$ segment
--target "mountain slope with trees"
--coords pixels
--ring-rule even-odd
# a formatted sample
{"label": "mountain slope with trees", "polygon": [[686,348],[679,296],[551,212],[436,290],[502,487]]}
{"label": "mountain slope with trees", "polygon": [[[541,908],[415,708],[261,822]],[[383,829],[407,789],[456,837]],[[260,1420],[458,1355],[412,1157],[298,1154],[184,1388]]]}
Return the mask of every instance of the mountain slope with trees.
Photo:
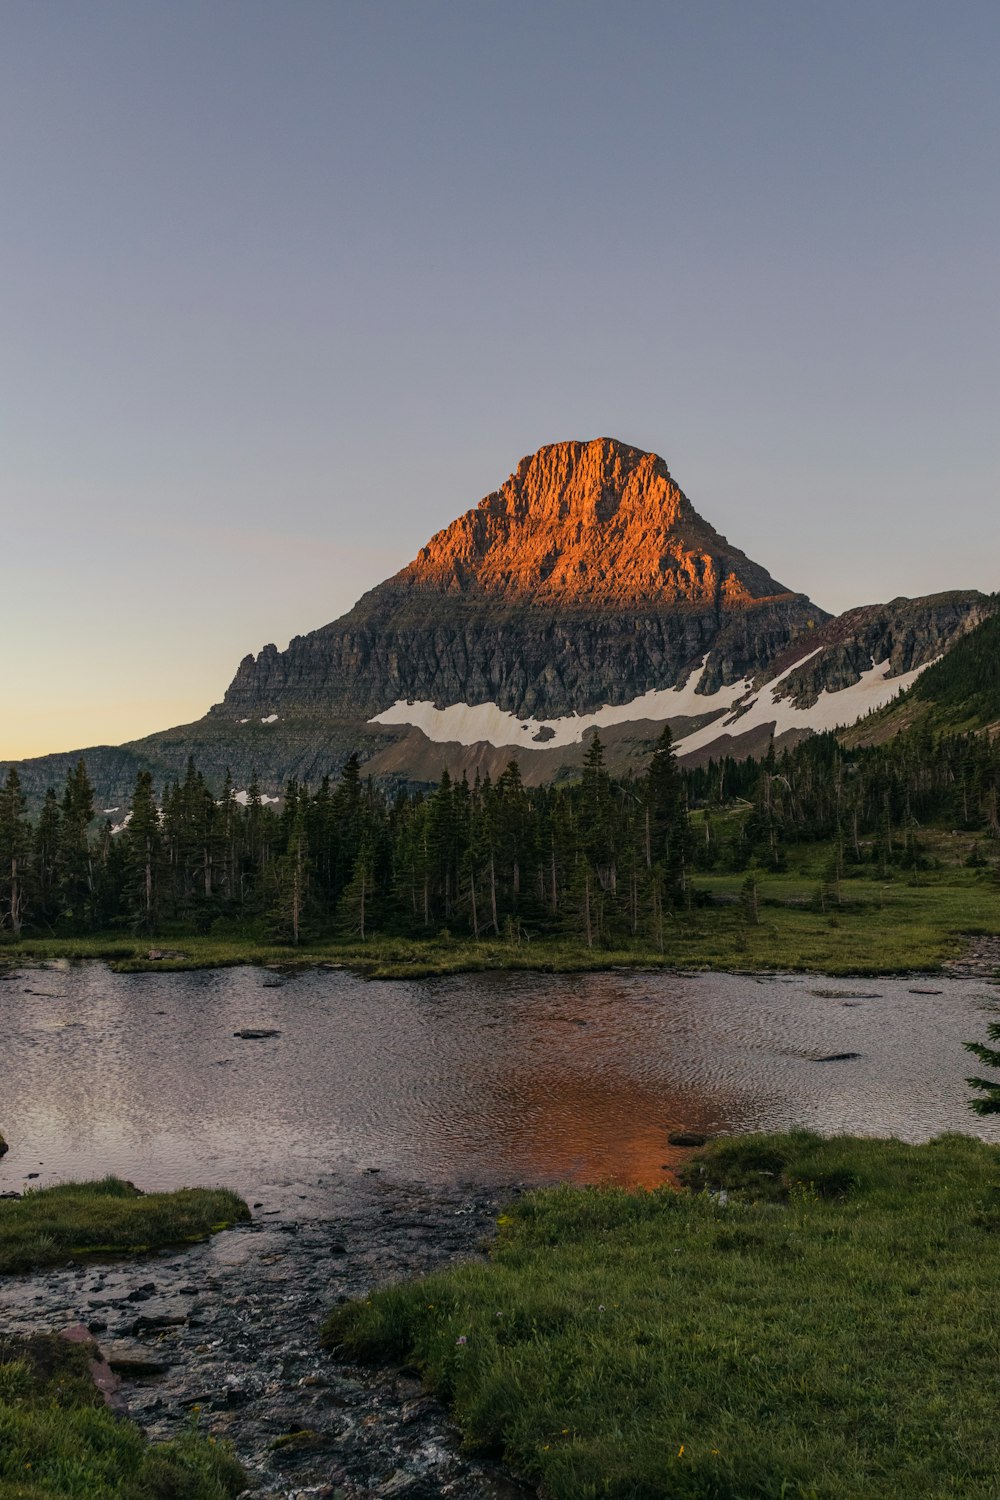
{"label": "mountain slope with trees", "polygon": [[10,936],[177,932],[250,934],[291,945],[327,935],[365,942],[374,934],[563,938],[588,950],[636,941],[663,951],[665,921],[699,903],[699,875],[781,870],[797,845],[826,849],[822,901],[840,902],[840,881],[866,869],[879,879],[930,865],[925,839],[932,828],[963,831],[980,866],[994,860],[1000,840],[1000,739],[975,733],[933,735],[924,724],[882,744],[845,747],[834,733],[817,736],[759,760],[727,758],[684,770],[665,728],[645,775],[612,776],[599,737],[590,736],[579,780],[528,787],[514,761],[496,778],[452,778],[446,770],[433,790],[392,792],[363,776],[357,757],[350,757],[339,779],[324,777],[314,789],[290,779],[279,806],[266,802],[256,781],[238,798],[231,777],[214,786],[190,760],[183,777],[157,789],[149,771],[141,771],[118,825],[97,812],[86,765],[73,766],[60,793],[50,788],[36,817],[30,818],[16,768],[0,788],[0,931]]}

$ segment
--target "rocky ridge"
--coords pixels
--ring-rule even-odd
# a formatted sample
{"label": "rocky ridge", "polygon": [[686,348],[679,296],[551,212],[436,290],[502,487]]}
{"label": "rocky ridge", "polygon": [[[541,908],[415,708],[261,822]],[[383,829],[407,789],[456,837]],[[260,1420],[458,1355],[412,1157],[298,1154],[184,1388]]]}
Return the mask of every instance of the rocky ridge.
{"label": "rocky ridge", "polygon": [[781,695],[806,708],[814,704],[822,691],[835,692],[850,688],[875,664],[888,662],[890,679],[904,676],[938,659],[990,614],[990,600],[976,591],[954,591],[916,599],[898,598],[887,603],[856,608],[826,623],[808,643],[809,657],[802,661],[802,652],[793,648],[775,658],[766,674],[769,681],[793,668],[784,679]]}

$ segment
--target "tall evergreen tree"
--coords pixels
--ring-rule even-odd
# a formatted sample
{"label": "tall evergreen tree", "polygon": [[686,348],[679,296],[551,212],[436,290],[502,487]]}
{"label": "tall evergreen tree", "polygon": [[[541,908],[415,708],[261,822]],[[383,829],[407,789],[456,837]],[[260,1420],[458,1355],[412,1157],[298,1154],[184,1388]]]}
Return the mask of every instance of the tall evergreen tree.
{"label": "tall evergreen tree", "polygon": [[151,772],[144,770],[138,773],[127,822],[121,835],[124,847],[127,902],[136,931],[149,935],[155,931],[160,909],[162,834],[160,813],[155,799]]}
{"label": "tall evergreen tree", "polygon": [[0,930],[5,928],[16,936],[20,935],[26,917],[28,868],[32,842],[31,826],[26,814],[26,804],[16,767],[11,766],[0,792]]}
{"label": "tall evergreen tree", "polygon": [[40,924],[53,931],[60,917],[60,880],[61,814],[58,800],[54,788],[48,788],[34,834],[32,861],[35,893],[35,917]]}
{"label": "tall evergreen tree", "polygon": [[94,914],[95,873],[89,837],[89,828],[94,815],[94,794],[85,762],[82,758],[67,774],[61,809],[59,855],[60,891],[64,920],[74,931],[84,930],[93,924]]}

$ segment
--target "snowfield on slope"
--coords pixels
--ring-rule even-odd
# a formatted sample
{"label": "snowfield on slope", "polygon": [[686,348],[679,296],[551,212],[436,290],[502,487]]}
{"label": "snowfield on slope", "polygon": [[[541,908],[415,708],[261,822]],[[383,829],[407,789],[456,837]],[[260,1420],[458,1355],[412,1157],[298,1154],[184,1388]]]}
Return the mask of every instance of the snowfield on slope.
{"label": "snowfield on slope", "polygon": [[763,687],[749,704],[744,703],[753,686],[748,679],[710,694],[697,693],[706,663],[677,688],[651,690],[623,705],[606,705],[591,712],[544,720],[521,719],[491,702],[474,705],[458,703],[439,709],[432,702],[399,700],[367,722],[387,726],[406,726],[420,729],[433,743],[456,743],[467,746],[485,742],[495,747],[519,746],[528,750],[562,748],[581,742],[586,731],[644,720],[658,722],[713,713],[723,716],[677,740],[674,747],[681,756],[709,746],[724,733],[736,735],[771,725],[776,736],[793,729],[821,732],[852,724],[887,703],[912,685],[924,667],[889,678],[890,661],[875,664],[852,686],[833,692],[824,689],[814,705],[801,708],[780,696],[781,683],[817,653],[811,652]]}
{"label": "snowfield on slope", "polygon": [[[490,702],[474,705],[459,703],[438,710],[432,702],[400,700],[367,722],[389,726],[401,725],[419,728],[432,742],[471,745],[486,742],[496,747],[513,746],[535,749],[563,748],[582,741],[585,731],[595,727],[600,729],[640,719],[661,721],[680,716],[688,717],[718,711],[732,705],[735,689],[731,686],[712,696],[695,692],[704,672],[705,658],[698,672],[692,672],[686,683],[676,688],[652,690],[626,704],[614,706],[608,705],[589,713],[543,720],[520,718]],[[535,738],[542,731],[550,731],[540,739]],[[745,691],[745,683],[737,691]]]}
{"label": "snowfield on slope", "polygon": [[706,748],[724,732],[740,735],[756,728],[771,726],[775,737],[789,730],[802,729],[816,733],[829,731],[855,723],[869,713],[884,706],[912,685],[925,667],[920,667],[896,677],[889,677],[890,661],[874,664],[856,683],[837,691],[823,690],[813,706],[799,707],[790,700],[779,698],[779,688],[785,678],[816,654],[811,653],[762,688],[745,712],[739,712],[743,704],[734,704],[732,714],[677,740],[675,748],[682,755]]}

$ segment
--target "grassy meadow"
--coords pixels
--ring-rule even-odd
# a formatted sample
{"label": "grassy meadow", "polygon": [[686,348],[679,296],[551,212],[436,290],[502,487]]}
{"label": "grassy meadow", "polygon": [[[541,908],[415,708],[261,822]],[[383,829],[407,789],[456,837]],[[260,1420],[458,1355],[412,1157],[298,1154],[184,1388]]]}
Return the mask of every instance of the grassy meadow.
{"label": "grassy meadow", "polygon": [[1000,1151],[966,1137],[950,1136],[921,1146],[797,1133],[721,1141],[688,1165],[686,1191],[554,1188],[530,1194],[506,1212],[490,1263],[469,1263],[334,1309],[326,1322],[325,1342],[349,1358],[410,1364],[451,1405],[471,1449],[502,1455],[550,1500],[779,1500],[996,1500],[1000,1470],[1000,1321]]}
{"label": "grassy meadow", "polygon": [[[969,934],[1000,934],[1000,882],[994,869],[963,863],[970,841],[928,834],[934,868],[879,877],[872,864],[859,865],[832,889],[825,879],[833,850],[826,844],[802,844],[790,848],[785,872],[756,871],[756,921],[748,911],[744,891],[748,874],[696,873],[693,906],[665,917],[662,948],[643,937],[611,947],[588,947],[579,936],[533,937],[529,929],[511,938],[479,941],[442,929],[424,939],[374,935],[367,940],[305,939],[297,948],[266,941],[252,930],[196,936],[166,931],[155,939],[113,935],[0,942],[0,962],[103,959],[119,972],[217,967],[249,963],[285,967],[325,964],[351,968],[376,979],[411,978],[459,972],[521,969],[560,972],[653,966],[693,969],[797,970],[856,975],[933,970],[962,952]],[[151,959],[150,951],[179,955]]]}

